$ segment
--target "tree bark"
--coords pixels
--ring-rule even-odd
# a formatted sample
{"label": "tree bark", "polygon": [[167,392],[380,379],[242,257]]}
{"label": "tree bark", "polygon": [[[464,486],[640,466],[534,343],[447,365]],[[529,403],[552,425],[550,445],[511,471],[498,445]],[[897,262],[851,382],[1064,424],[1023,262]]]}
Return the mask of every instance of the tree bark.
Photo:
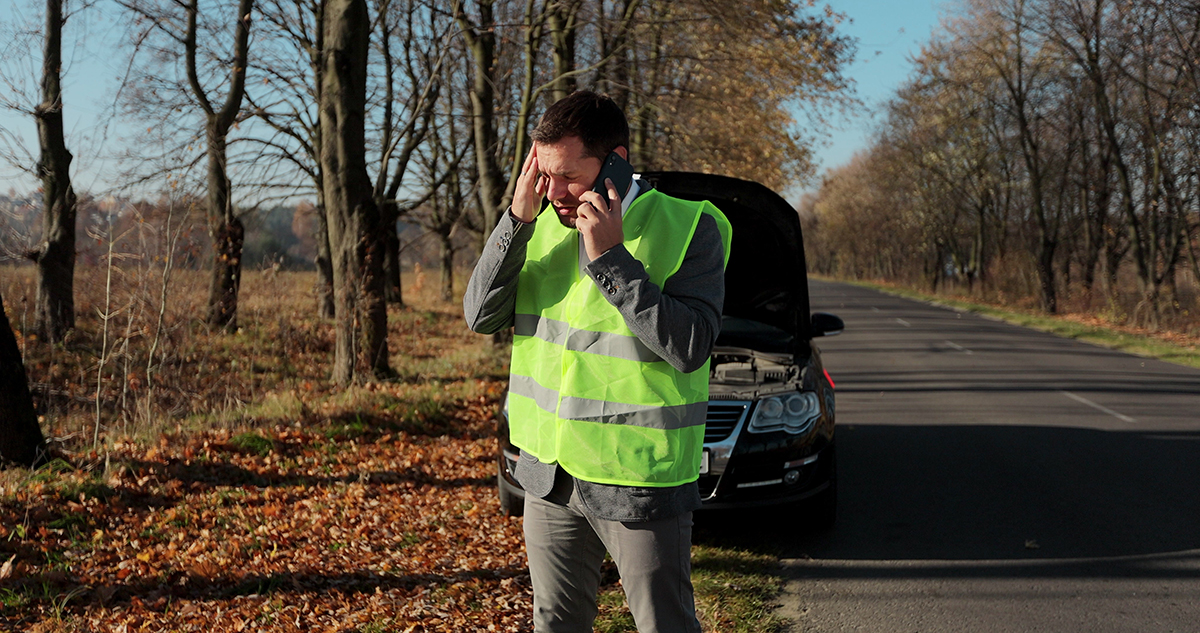
{"label": "tree bark", "polygon": [[453,289],[454,281],[454,272],[453,268],[454,258],[454,250],[451,238],[448,231],[446,234],[440,236],[441,246],[441,297],[443,301],[450,302],[454,300],[454,293]]}
{"label": "tree bark", "polygon": [[42,101],[35,110],[41,154],[37,167],[43,190],[43,242],[33,257],[37,264],[38,280],[35,314],[35,330],[44,338],[52,342],[60,341],[74,325],[73,282],[76,240],[76,199],[69,173],[72,156],[65,144],[63,124],[63,106],[60,75],[62,63],[61,49],[62,27],[64,22],[62,0],[47,0],[42,83]]}
{"label": "tree bark", "polygon": [[230,198],[231,188],[226,172],[226,130],[220,130],[216,115],[210,115],[207,128],[208,144],[208,160],[207,199],[214,256],[211,278],[207,323],[231,329],[235,328],[238,296],[240,285],[241,259],[244,240],[244,227],[240,219],[234,215]]}
{"label": "tree bark", "polygon": [[384,297],[383,257],[376,234],[379,229],[380,214],[372,195],[372,185],[366,169],[365,140],[365,120],[368,42],[363,35],[369,31],[370,24],[365,0],[323,0],[325,54],[320,119],[323,143],[321,154],[334,283],[336,344],[332,378],[336,384],[345,385],[361,381],[370,373],[379,376],[388,374],[386,334],[386,303]]}
{"label": "tree bark", "polygon": [[[317,178],[315,184],[318,200],[318,226],[316,263],[318,274],[318,311],[322,318],[335,318],[335,307],[332,256],[330,245],[328,228],[329,224],[325,203],[324,189],[325,175],[321,157],[323,145],[321,127],[319,123],[312,128],[312,145],[317,172]],[[314,78],[314,96],[319,108],[323,102],[325,33],[324,28],[324,2],[318,0],[315,5],[315,31],[314,35],[315,45],[309,48],[309,58]]]}
{"label": "tree bark", "polygon": [[473,81],[470,93],[474,130],[475,152],[479,182],[478,195],[481,203],[484,227],[481,233],[481,245],[498,222],[502,208],[505,185],[497,154],[499,143],[495,107],[495,89],[497,69],[494,9],[494,0],[479,0],[480,20],[478,24],[471,23],[461,5],[457,17],[472,57]]}
{"label": "tree bark", "polygon": [[244,228],[234,212],[227,169],[226,141],[228,133],[240,111],[244,95],[246,70],[249,56],[250,21],[254,0],[239,0],[235,37],[234,57],[230,74],[230,87],[224,103],[218,111],[213,107],[200,83],[197,71],[197,34],[198,0],[190,0],[187,9],[187,28],[185,36],[186,68],[190,88],[206,116],[208,212],[214,251],[214,258],[207,317],[208,323],[228,329],[235,329],[241,265]]}
{"label": "tree bark", "polygon": [[332,258],[329,241],[328,226],[328,220],[322,194],[322,201],[317,205],[316,210],[318,221],[316,231],[316,248],[315,263],[318,275],[317,285],[318,311],[322,318],[335,318]]}
{"label": "tree bark", "polygon": [[388,303],[404,307],[403,288],[401,276],[400,241],[398,234],[397,223],[399,218],[398,207],[394,201],[383,204],[381,216],[382,228],[380,232],[381,246],[383,250],[385,285],[385,298]]}
{"label": "tree bark", "polygon": [[33,468],[46,460],[45,441],[40,430],[19,348],[3,306],[3,300],[0,296],[0,466],[16,465]]}
{"label": "tree bark", "polygon": [[549,8],[547,17],[552,43],[552,56],[554,72],[553,84],[551,88],[551,102],[556,102],[567,96],[576,90],[577,82],[574,72],[576,68],[576,38],[578,22],[578,13],[583,0],[563,0],[553,3]]}

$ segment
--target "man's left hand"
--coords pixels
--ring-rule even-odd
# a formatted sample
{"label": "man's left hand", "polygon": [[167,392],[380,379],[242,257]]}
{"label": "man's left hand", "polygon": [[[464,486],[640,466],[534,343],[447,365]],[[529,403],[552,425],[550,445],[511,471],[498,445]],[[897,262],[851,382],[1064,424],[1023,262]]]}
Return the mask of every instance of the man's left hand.
{"label": "man's left hand", "polygon": [[605,179],[608,199],[593,191],[586,192],[580,196],[581,203],[577,208],[576,226],[583,238],[586,253],[590,260],[595,260],[610,249],[624,242],[622,215],[621,196],[610,179]]}

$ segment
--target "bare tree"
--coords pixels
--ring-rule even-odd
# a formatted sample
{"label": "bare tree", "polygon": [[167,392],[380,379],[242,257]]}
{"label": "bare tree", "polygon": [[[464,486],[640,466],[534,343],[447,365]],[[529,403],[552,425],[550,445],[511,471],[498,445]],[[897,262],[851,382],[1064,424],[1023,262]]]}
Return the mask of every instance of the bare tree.
{"label": "bare tree", "polygon": [[63,125],[63,98],[61,85],[62,49],[62,29],[67,17],[63,10],[63,0],[46,0],[46,11],[41,88],[42,100],[35,110],[41,155],[38,165],[38,174],[43,188],[43,232],[41,245],[29,255],[38,265],[38,285],[35,315],[36,330],[50,341],[60,341],[75,324],[73,297],[76,237],[76,196],[72,186],[69,169],[73,157],[66,147]]}
{"label": "bare tree", "polygon": [[485,239],[499,219],[502,210],[505,187],[501,164],[499,131],[496,113],[496,87],[500,70],[498,65],[495,9],[495,0],[476,0],[478,18],[470,16],[464,3],[460,6],[456,16],[470,55],[473,81],[470,91],[471,112],[474,128],[472,134],[476,164],[476,174],[483,226],[480,239]]}
{"label": "bare tree", "polygon": [[[186,107],[198,108],[204,118],[203,140],[209,227],[214,257],[206,320],[211,324],[228,329],[235,328],[242,264],[242,250],[245,229],[233,202],[229,157],[229,132],[245,117],[242,109],[249,58],[251,23],[254,0],[239,0],[235,14],[230,16],[234,29],[231,56],[226,58],[212,43],[226,30],[209,18],[207,27],[200,24],[206,12],[220,13],[221,6],[207,5],[203,11],[198,0],[161,5],[155,0],[117,0],[137,17],[134,23],[135,56],[144,47],[149,48],[153,62],[177,58],[182,48],[182,66],[186,76],[181,85],[164,76],[144,76],[150,87],[144,91],[135,86],[129,90],[138,107],[152,106],[169,115]],[[214,82],[226,84],[226,93],[219,107],[214,104],[206,85]],[[152,33],[165,34],[167,45],[158,47],[149,44]],[[192,149],[190,139],[185,142],[186,151]],[[172,100],[186,97],[187,103]],[[163,175],[157,172],[146,179]]]}
{"label": "bare tree", "polygon": [[445,301],[453,300],[454,275],[455,231],[468,208],[469,191],[464,191],[468,174],[459,167],[464,154],[459,148],[470,145],[462,137],[470,135],[470,130],[460,130],[459,119],[456,115],[459,107],[456,96],[459,92],[452,76],[448,76],[444,79],[449,87],[438,108],[438,122],[430,129],[430,140],[422,154],[425,174],[439,174],[436,188],[430,188],[431,195],[420,201],[421,205],[414,210],[415,221],[438,237],[441,250],[441,298]]}
{"label": "bare tree", "polygon": [[[413,0],[380,0],[375,21],[379,26],[377,47],[383,74],[378,166],[374,183],[373,196],[381,214],[380,247],[384,255],[385,294],[388,302],[403,305],[400,259],[400,243],[396,223],[411,209],[428,197],[445,179],[430,175],[428,181],[414,187],[406,179],[415,152],[425,142],[440,95],[442,81],[440,75],[451,49],[450,40],[455,25],[452,20],[442,19],[441,10],[431,5],[424,13],[420,2]],[[413,190],[429,189],[417,202],[399,200],[401,188],[406,184]],[[457,2],[450,7],[450,16],[457,12]]]}
{"label": "bare tree", "polygon": [[553,76],[550,98],[553,103],[573,93],[577,87],[576,62],[577,37],[580,24],[580,10],[584,0],[556,0],[548,3],[547,26],[551,36],[552,44]]}
{"label": "bare tree", "polygon": [[234,56],[229,78],[229,88],[220,110],[214,108],[198,78],[196,61],[198,0],[190,0],[187,10],[187,28],[184,36],[188,81],[194,96],[206,117],[208,210],[214,253],[214,260],[207,319],[210,324],[230,328],[235,328],[238,296],[241,275],[244,226],[234,209],[227,163],[227,136],[241,111],[249,52],[251,12],[255,0],[239,0],[235,35]]}
{"label": "bare tree", "polygon": [[383,293],[383,260],[376,237],[380,219],[366,167],[365,130],[368,44],[363,34],[369,31],[370,22],[365,0],[323,0],[324,38],[323,79],[320,114],[322,145],[321,157],[334,277],[336,346],[332,378],[336,384],[344,385],[388,373],[386,330],[386,303]]}
{"label": "bare tree", "polygon": [[322,90],[322,63],[324,47],[323,20],[324,4],[317,0],[260,0],[261,19],[270,26],[256,45],[257,52],[250,65],[252,81],[245,95],[254,115],[266,125],[270,133],[249,137],[250,145],[258,145],[258,155],[269,165],[291,164],[295,169],[282,171],[284,182],[269,182],[263,177],[263,186],[281,190],[281,195],[290,195],[305,189],[295,176],[299,174],[316,197],[314,229],[317,303],[319,315],[328,318],[334,317],[333,273],[328,234],[328,221],[324,199],[319,112]]}

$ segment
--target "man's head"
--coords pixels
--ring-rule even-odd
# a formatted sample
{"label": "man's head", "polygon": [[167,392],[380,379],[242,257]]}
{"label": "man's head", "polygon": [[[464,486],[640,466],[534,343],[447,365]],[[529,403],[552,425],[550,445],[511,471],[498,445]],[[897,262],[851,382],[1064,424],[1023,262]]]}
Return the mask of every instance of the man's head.
{"label": "man's head", "polygon": [[624,114],[614,101],[607,96],[588,91],[578,91],[555,103],[544,113],[531,136],[537,146],[537,157],[540,171],[547,180],[546,197],[555,208],[560,221],[565,225],[574,228],[581,195],[592,188],[604,159],[611,151],[615,151],[624,158],[628,159],[629,127]]}

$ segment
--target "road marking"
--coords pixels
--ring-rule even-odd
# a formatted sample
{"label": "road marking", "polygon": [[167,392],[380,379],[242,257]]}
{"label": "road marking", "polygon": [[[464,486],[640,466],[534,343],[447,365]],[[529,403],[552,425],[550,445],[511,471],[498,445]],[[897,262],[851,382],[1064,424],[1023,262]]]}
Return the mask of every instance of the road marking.
{"label": "road marking", "polygon": [[903,319],[899,318],[894,319],[902,325],[906,327],[911,327],[911,324]]}
{"label": "road marking", "polygon": [[876,306],[871,306],[871,310],[874,312],[880,312],[879,308],[875,307]]}
{"label": "road marking", "polygon": [[1060,393],[1076,401],[1091,407],[1128,423],[1136,423],[1135,419],[1112,410],[1085,398],[1064,390],[1060,390]]}
{"label": "road marking", "polygon": [[946,340],[946,343],[955,349],[963,352],[967,354],[973,354],[973,351],[966,348],[951,341]]}

